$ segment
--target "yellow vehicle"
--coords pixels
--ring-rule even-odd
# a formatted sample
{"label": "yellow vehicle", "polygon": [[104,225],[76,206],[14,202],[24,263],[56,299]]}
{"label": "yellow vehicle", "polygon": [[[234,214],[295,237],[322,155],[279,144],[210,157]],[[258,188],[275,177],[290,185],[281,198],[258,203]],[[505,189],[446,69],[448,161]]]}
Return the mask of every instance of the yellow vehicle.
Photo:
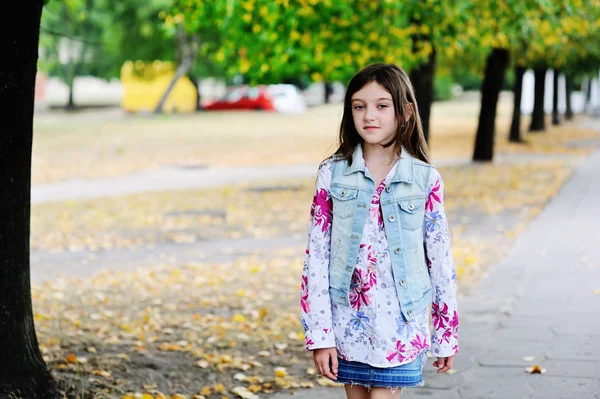
{"label": "yellow vehicle", "polygon": [[[121,107],[128,112],[139,113],[153,112],[170,83],[175,74],[176,68],[173,62],[157,61],[152,62],[136,61],[128,61],[121,67],[121,82],[123,86],[123,95],[121,103]],[[171,91],[163,107],[163,113],[191,113],[196,111],[197,90],[192,82],[186,77],[182,77]]]}

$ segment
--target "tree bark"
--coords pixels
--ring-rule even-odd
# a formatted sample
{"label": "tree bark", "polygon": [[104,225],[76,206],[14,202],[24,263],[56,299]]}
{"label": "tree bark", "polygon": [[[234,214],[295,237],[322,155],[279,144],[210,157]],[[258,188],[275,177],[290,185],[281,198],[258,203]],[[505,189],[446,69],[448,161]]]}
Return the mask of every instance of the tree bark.
{"label": "tree bark", "polygon": [[164,105],[168,97],[178,80],[189,73],[195,62],[199,47],[199,37],[195,35],[188,36],[182,24],[179,24],[178,29],[178,41],[179,57],[180,61],[173,78],[166,89],[154,110],[155,115],[163,112]]}
{"label": "tree bark", "polygon": [[518,64],[515,68],[515,81],[513,90],[514,96],[514,103],[513,114],[510,132],[509,137],[509,142],[522,142],[520,124],[521,126],[521,111],[522,93],[523,77],[526,71],[526,67],[518,66]]}
{"label": "tree bark", "polygon": [[196,90],[196,97],[197,95],[196,102],[196,111],[200,111],[202,110],[201,101],[201,92],[199,84],[199,79],[198,79],[194,76],[192,74],[188,74],[187,76],[190,80],[194,86]]}
{"label": "tree bark", "polygon": [[74,79],[71,79],[68,83],[68,89],[69,93],[67,107],[65,107],[69,110],[73,110],[75,107],[73,94],[74,84]]}
{"label": "tree bark", "polygon": [[[33,125],[34,91],[37,66],[40,20],[43,0],[24,2],[3,2],[0,15],[4,16],[0,36],[0,103],[4,106],[0,134],[0,217],[2,221],[0,225],[0,341],[2,348],[0,352],[0,398],[9,397],[43,399],[59,397],[57,386],[40,353],[33,318],[30,282],[30,265],[29,261],[31,164]],[[16,16],[19,20],[18,24],[11,23]]]}
{"label": "tree bark", "polygon": [[414,87],[417,106],[421,117],[423,129],[426,141],[429,142],[429,132],[431,112],[431,108],[434,97],[434,81],[436,61],[436,53],[434,48],[427,61],[411,71],[410,74],[410,79]]}
{"label": "tree bark", "polygon": [[560,72],[556,67],[553,71],[553,101],[552,120],[552,124],[554,125],[558,125],[560,124],[558,108],[558,80]]}
{"label": "tree bark", "polygon": [[333,93],[333,87],[331,82],[329,81],[324,81],[324,103],[329,105],[331,96]]}
{"label": "tree bark", "polygon": [[586,80],[585,99],[584,105],[584,109],[587,113],[588,112],[591,106],[591,98],[592,82],[592,78],[587,76]]}
{"label": "tree bark", "polygon": [[534,91],[534,104],[529,132],[540,132],[545,130],[545,112],[544,108],[545,88],[545,79],[547,68],[536,68],[534,71],[535,78]]}
{"label": "tree bark", "polygon": [[487,59],[484,79],[482,83],[481,94],[481,107],[473,157],[473,161],[491,161],[493,158],[495,127],[495,123],[498,99],[501,90],[504,84],[505,74],[509,62],[510,52],[506,49],[498,48],[494,48]]}
{"label": "tree bark", "polygon": [[566,106],[565,119],[568,120],[572,120],[573,118],[573,113],[571,103],[571,94],[573,89],[572,78],[571,74],[566,74],[565,77],[565,84],[566,102]]}

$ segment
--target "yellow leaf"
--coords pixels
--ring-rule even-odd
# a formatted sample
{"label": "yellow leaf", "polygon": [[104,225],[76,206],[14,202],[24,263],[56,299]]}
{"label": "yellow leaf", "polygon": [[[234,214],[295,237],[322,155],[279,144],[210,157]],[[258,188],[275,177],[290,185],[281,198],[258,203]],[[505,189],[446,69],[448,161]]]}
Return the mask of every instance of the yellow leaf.
{"label": "yellow leaf", "polygon": [[244,322],[246,321],[246,317],[244,315],[240,314],[237,314],[232,317],[232,321],[239,322]]}
{"label": "yellow leaf", "polygon": [[274,370],[276,378],[277,377],[284,377],[288,376],[288,373],[286,369],[282,367],[278,367]]}
{"label": "yellow leaf", "polygon": [[212,388],[210,387],[204,387],[200,392],[201,395],[210,396],[212,393]]}
{"label": "yellow leaf", "polygon": [[68,354],[66,357],[66,359],[67,363],[74,364],[78,363],[77,362],[77,357],[73,354]]}
{"label": "yellow leaf", "polygon": [[214,387],[215,392],[220,394],[224,394],[226,390],[225,391],[225,386],[223,384],[219,383],[220,384],[216,384]]}
{"label": "yellow leaf", "polygon": [[142,395],[142,399],[154,399],[154,396],[146,393]]}

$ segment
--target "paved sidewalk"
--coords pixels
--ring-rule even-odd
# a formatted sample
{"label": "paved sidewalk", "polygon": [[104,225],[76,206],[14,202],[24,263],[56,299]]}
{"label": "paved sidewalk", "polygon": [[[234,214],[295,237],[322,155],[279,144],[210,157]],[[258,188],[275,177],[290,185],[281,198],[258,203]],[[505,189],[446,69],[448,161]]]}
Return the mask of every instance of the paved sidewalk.
{"label": "paved sidewalk", "polygon": [[[318,164],[304,164],[300,165],[277,165],[263,166],[190,168],[174,166],[165,166],[143,172],[115,177],[111,177],[92,179],[74,179],[52,183],[32,185],[31,196],[32,204],[61,200],[75,200],[108,197],[138,193],[173,190],[213,188],[239,184],[281,179],[307,178],[316,176]],[[568,161],[574,161],[572,156],[562,156],[558,154],[500,154],[495,157],[494,163],[513,163],[546,160],[564,159]],[[471,164],[471,160],[467,158],[433,160],[433,164],[438,167],[465,165]]]}
{"label": "paved sidewalk", "polygon": [[[600,235],[597,227],[600,223],[600,149],[578,166],[574,174],[557,195],[519,237],[515,246],[507,257],[491,268],[470,297],[459,299],[461,350],[455,361],[456,374],[451,375],[437,375],[429,361],[424,374],[426,387],[407,390],[401,398],[464,399],[600,399],[600,281]],[[272,399],[344,398],[343,388],[319,388],[299,390],[293,397],[286,393],[275,395]],[[524,368],[536,363],[548,371],[543,374],[529,375]],[[528,356],[534,357],[533,361],[522,360]]]}

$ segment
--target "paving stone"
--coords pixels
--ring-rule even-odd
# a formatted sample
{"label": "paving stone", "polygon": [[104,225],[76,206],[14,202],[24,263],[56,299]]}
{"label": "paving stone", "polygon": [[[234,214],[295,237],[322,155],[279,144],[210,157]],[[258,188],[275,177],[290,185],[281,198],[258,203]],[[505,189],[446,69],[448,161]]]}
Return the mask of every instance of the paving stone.
{"label": "paving stone", "polygon": [[547,369],[547,373],[544,375],[553,376],[578,377],[585,378],[600,378],[600,358],[597,362],[566,360],[551,360],[541,364],[542,367]]}
{"label": "paving stone", "polygon": [[458,393],[454,390],[440,390],[423,388],[419,387],[420,388],[415,388],[407,389],[401,396],[402,399],[414,398],[441,399],[461,399]]}
{"label": "paving stone", "polygon": [[529,375],[522,370],[514,368],[480,368],[464,371],[463,376],[467,382],[464,386],[457,388],[461,397],[467,399],[507,399],[505,398],[517,399],[526,398],[535,392],[529,385]]}
{"label": "paving stone", "polygon": [[591,361],[599,361],[600,359],[598,353],[600,350],[597,345],[600,341],[600,336],[572,335],[560,335],[553,338],[548,344],[544,351],[544,353],[549,360],[568,360]]}
{"label": "paving stone", "polygon": [[577,399],[586,397],[589,398],[593,398],[596,394],[600,393],[600,381],[592,379],[580,378],[554,377],[543,374],[541,378],[532,380],[530,384],[536,393],[536,395],[543,395],[541,397],[557,399],[561,398],[570,399]]}
{"label": "paving stone", "polygon": [[[488,352],[485,354],[477,357],[478,364],[483,367],[519,367],[523,369],[532,365],[538,362],[542,362],[546,361],[542,347],[538,345],[538,349],[534,351],[529,348],[525,349],[521,348],[517,350],[507,351],[500,351]],[[529,361],[523,360],[525,356],[534,358],[534,360]]]}

